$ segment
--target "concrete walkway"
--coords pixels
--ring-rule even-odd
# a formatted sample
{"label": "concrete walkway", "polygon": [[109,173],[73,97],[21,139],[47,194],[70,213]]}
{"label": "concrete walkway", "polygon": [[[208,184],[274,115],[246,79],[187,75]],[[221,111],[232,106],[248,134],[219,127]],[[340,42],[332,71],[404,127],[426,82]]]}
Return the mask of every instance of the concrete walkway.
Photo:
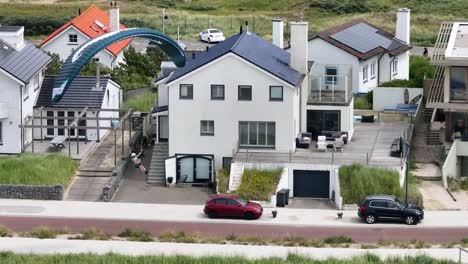
{"label": "concrete walkway", "polygon": [[[114,219],[184,222],[207,223],[233,223],[249,225],[284,225],[307,226],[327,226],[346,227],[369,228],[369,225],[362,223],[354,211],[344,211],[343,219],[337,219],[337,210],[330,210],[275,208],[278,212],[277,218],[272,218],[270,212],[274,209],[266,208],[262,217],[254,221],[249,221],[234,219],[208,219],[202,212],[204,206],[196,205],[174,205],[160,204],[126,203],[85,202],[55,201],[11,200],[3,199],[0,203],[0,216],[56,217],[71,218]],[[468,211],[426,211],[424,221],[417,227],[468,227]],[[377,223],[371,226],[377,228],[393,227],[404,228],[413,228],[399,223]]]}
{"label": "concrete walkway", "polygon": [[[459,261],[459,249],[454,248],[448,249],[366,249],[344,248],[317,248],[297,247],[263,246],[216,244],[194,244],[172,243],[148,242],[109,241],[47,239],[22,238],[0,238],[0,247],[2,251],[9,251],[20,254],[79,254],[86,253],[101,254],[113,253],[132,256],[151,255],[162,255],[169,256],[182,255],[194,257],[211,256],[242,256],[251,259],[269,258],[274,257],[286,259],[289,254],[297,254],[309,258],[321,260],[331,258],[347,259],[356,256],[368,254],[374,254],[383,259],[390,257],[395,257],[416,256],[425,255],[437,259],[455,261]],[[462,256],[462,263],[468,262],[468,253]]]}

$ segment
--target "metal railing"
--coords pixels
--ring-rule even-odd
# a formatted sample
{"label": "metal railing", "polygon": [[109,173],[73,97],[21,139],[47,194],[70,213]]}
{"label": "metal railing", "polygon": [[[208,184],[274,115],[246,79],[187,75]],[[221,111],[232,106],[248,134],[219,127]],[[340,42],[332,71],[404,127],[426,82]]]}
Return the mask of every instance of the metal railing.
{"label": "metal railing", "polygon": [[348,102],[349,98],[352,93],[351,89],[350,78],[344,75],[324,75],[320,76],[310,76],[310,81],[308,102],[313,103],[344,103]]}
{"label": "metal railing", "polygon": [[459,250],[459,258],[458,263],[461,264],[462,262],[462,253],[467,253],[468,255],[468,250],[465,249],[460,247]]}

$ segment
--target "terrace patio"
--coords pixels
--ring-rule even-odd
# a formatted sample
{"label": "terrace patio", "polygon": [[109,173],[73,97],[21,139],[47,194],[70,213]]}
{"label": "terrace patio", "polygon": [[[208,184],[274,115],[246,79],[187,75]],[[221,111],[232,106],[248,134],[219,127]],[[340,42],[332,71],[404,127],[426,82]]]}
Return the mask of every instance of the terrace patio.
{"label": "terrace patio", "polygon": [[75,140],[70,141],[66,141],[63,148],[55,148],[50,144],[50,140],[34,140],[34,142],[25,147],[25,152],[30,153],[38,153],[61,154],[66,156],[70,156],[73,160],[82,160],[87,153],[91,150],[96,143],[96,141],[78,141],[78,145]]}
{"label": "terrace patio", "polygon": [[327,152],[320,152],[316,151],[314,141],[310,149],[298,149],[294,152],[286,153],[260,152],[256,152],[241,150],[234,157],[234,162],[255,163],[294,163],[311,164],[334,165],[347,165],[355,163],[361,163],[370,165],[400,169],[401,163],[400,158],[390,156],[392,141],[401,136],[409,130],[410,124],[405,122],[379,122],[375,123],[356,123],[354,133],[350,142],[344,146],[343,152],[333,152],[333,149],[328,149]]}

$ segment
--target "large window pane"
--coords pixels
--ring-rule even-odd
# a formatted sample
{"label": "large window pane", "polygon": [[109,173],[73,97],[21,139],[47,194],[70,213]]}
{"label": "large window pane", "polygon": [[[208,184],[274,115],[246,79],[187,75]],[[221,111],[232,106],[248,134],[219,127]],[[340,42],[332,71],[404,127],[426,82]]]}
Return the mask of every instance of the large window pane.
{"label": "large window pane", "polygon": [[239,124],[240,138],[240,144],[243,145],[248,145],[248,123],[244,122],[242,122]]}
{"label": "large window pane", "polygon": [[267,145],[272,146],[276,145],[275,144],[275,123],[268,123],[267,126]]}
{"label": "large window pane", "polygon": [[194,180],[194,158],[192,157],[187,157],[189,158],[184,158],[180,160],[180,181],[182,182],[193,182]]}
{"label": "large window pane", "polygon": [[281,86],[270,86],[270,101],[283,101],[283,87]]}
{"label": "large window pane", "polygon": [[248,100],[248,101],[252,100],[252,86],[243,85],[239,85],[241,86],[238,86],[238,100]]}
{"label": "large window pane", "polygon": [[[65,114],[63,111],[58,111],[58,117],[63,117],[60,119],[58,119],[58,126],[64,126],[65,124],[65,119],[62,118],[66,115]],[[58,135],[63,136],[64,134],[64,128],[58,128]]]}
{"label": "large window pane", "polygon": [[266,145],[266,123],[262,122],[260,123],[258,123],[258,144],[261,145]]}
{"label": "large window pane", "polygon": [[466,99],[466,69],[463,67],[451,67],[450,72],[450,99],[453,100],[460,100],[465,101]]}
{"label": "large window pane", "polygon": [[209,180],[210,176],[210,162],[208,159],[202,158],[196,158],[196,178],[200,180],[200,179],[205,180]]}
{"label": "large window pane", "polygon": [[[47,135],[52,136],[54,136],[54,128],[47,128]],[[54,119],[47,119],[47,126],[53,126],[54,124]],[[54,112],[52,111],[47,111],[47,114],[46,112],[47,117],[52,117],[54,116]]]}
{"label": "large window pane", "polygon": [[252,145],[256,145],[257,143],[257,123],[252,122],[250,123],[249,124],[249,144]]}

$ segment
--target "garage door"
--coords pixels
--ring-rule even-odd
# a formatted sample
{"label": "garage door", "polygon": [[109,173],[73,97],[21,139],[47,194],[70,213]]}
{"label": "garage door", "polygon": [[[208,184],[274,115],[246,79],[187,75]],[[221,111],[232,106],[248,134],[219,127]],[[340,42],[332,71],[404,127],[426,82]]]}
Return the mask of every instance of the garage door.
{"label": "garage door", "polygon": [[329,198],[330,180],[330,171],[312,171],[298,170],[294,170],[293,174],[294,178],[294,187],[293,191],[294,197],[324,198]]}

